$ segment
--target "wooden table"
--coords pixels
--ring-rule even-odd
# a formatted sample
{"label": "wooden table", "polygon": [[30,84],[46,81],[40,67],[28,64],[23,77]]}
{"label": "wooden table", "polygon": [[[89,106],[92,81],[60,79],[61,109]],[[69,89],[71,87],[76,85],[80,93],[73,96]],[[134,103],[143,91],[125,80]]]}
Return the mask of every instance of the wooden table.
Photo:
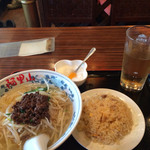
{"label": "wooden table", "polygon": [[[83,59],[92,47],[96,47],[97,51],[93,55],[87,62],[88,66],[88,71],[89,75],[86,82],[79,88],[81,92],[96,88],[107,88],[116,90],[122,92],[130,97],[136,102],[143,112],[146,123],[146,128],[144,136],[142,140],[133,150],[150,150],[150,141],[149,143],[150,135],[150,79],[148,79],[142,91],[137,93],[129,92],[124,91],[120,86],[120,73],[122,61],[123,49],[124,51],[125,33],[127,27],[120,26],[116,27],[114,26],[112,27],[78,27],[44,28],[15,28],[11,29],[7,28],[0,29],[0,43],[8,42],[12,42],[26,40],[49,37],[55,37],[55,51],[51,53],[46,53],[46,54],[24,57],[18,57],[0,58],[0,79],[10,74],[15,71],[30,69],[54,69],[54,65],[58,60],[63,59],[71,59],[69,60],[78,59]],[[60,146],[57,150],[85,150],[81,145],[77,143],[75,139],[71,135],[65,143]]]}
{"label": "wooden table", "polygon": [[71,59],[69,60],[78,59],[84,59],[88,52],[92,47],[96,47],[97,50],[95,54],[87,61],[88,65],[88,71],[94,71],[115,70],[119,70],[121,69],[123,50],[124,50],[125,34],[127,27],[121,27],[123,26],[118,27],[112,26],[114,27],[104,27],[69,27],[35,28],[6,28],[0,29],[0,43],[13,42],[27,40],[42,38],[49,37],[55,37],[55,50],[53,53],[49,53],[41,55],[30,56],[26,57],[18,57],[0,58],[0,79],[8,75],[17,70],[38,69],[54,69],[54,65],[58,60],[65,59]]}

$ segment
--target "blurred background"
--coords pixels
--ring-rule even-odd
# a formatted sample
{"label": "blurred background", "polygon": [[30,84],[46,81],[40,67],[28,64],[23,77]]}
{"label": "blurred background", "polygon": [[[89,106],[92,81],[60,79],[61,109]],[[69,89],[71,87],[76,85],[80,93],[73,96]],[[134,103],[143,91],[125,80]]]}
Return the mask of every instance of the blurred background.
{"label": "blurred background", "polygon": [[100,26],[121,25],[146,24],[150,24],[150,0],[124,0],[126,1],[120,0],[0,0],[0,28],[7,27],[40,27],[63,26]]}

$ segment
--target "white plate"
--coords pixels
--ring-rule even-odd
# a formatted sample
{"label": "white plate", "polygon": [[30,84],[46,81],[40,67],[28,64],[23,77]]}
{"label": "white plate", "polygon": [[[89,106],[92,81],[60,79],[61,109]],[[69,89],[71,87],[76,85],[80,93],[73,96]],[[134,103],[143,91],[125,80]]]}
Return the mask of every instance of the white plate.
{"label": "white plate", "polygon": [[86,138],[84,132],[78,132],[77,129],[75,129],[72,135],[77,141],[79,143],[84,147],[89,150],[131,150],[138,145],[143,137],[145,130],[145,122],[144,117],[140,109],[136,103],[131,99],[127,96],[117,91],[109,89],[95,89],[87,91],[83,93],[82,94],[82,100],[83,98],[85,99],[93,96],[98,93],[105,94],[110,94],[118,97],[128,105],[128,106],[131,110],[133,118],[133,123],[134,123],[132,131],[122,139],[119,143],[119,144],[108,145],[104,145],[97,143],[94,142]]}

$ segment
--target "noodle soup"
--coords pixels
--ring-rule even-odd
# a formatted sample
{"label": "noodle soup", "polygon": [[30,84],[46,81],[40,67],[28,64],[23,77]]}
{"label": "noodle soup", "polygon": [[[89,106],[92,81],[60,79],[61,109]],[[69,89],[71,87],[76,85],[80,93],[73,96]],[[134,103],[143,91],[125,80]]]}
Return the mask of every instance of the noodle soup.
{"label": "noodle soup", "polygon": [[[61,137],[68,127],[72,118],[73,108],[72,104],[69,98],[66,93],[59,88],[51,85],[46,84],[34,83],[25,83],[18,85],[13,88],[7,92],[1,97],[0,98],[0,104],[1,102],[0,109],[0,149],[7,150],[17,149],[20,150],[23,148],[23,145],[26,140],[39,134],[44,133],[48,135],[50,139],[48,146],[50,146],[53,144]],[[22,108],[26,106],[21,106],[20,103],[21,103],[23,99],[25,102],[25,96],[35,97],[34,96],[35,92],[37,96],[38,95],[47,97],[48,103],[48,108],[46,109],[48,113],[40,120],[35,120],[38,122],[34,122],[34,119],[32,119],[28,120],[31,116],[27,116],[28,118],[25,118],[27,110]],[[19,120],[22,118],[17,118],[17,116],[13,115],[16,113],[20,113],[18,116],[22,115],[23,120]],[[34,112],[33,111],[34,114],[37,109],[37,108],[33,108]],[[43,103],[41,103],[41,107],[43,107]],[[21,112],[17,112],[16,109],[20,111]],[[32,108],[33,106],[29,107],[27,108]],[[28,122],[26,123],[25,124],[26,119]],[[20,121],[22,123],[17,123]],[[38,118],[35,113],[36,118],[37,117]],[[37,105],[37,103],[34,104]],[[16,120],[18,119],[19,121]]]}

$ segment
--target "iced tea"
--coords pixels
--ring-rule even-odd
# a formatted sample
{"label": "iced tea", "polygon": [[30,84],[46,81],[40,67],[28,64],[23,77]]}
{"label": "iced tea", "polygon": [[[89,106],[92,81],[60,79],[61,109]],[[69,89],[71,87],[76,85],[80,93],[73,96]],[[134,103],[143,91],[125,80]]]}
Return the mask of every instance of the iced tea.
{"label": "iced tea", "polygon": [[150,71],[150,45],[148,40],[147,42],[147,38],[146,35],[141,35],[146,38],[143,39],[145,40],[138,39],[138,36],[135,40],[127,38],[125,45],[123,60],[121,77],[121,81],[120,82],[121,86],[128,90],[133,90],[138,91],[142,89],[147,78],[148,74]]}

